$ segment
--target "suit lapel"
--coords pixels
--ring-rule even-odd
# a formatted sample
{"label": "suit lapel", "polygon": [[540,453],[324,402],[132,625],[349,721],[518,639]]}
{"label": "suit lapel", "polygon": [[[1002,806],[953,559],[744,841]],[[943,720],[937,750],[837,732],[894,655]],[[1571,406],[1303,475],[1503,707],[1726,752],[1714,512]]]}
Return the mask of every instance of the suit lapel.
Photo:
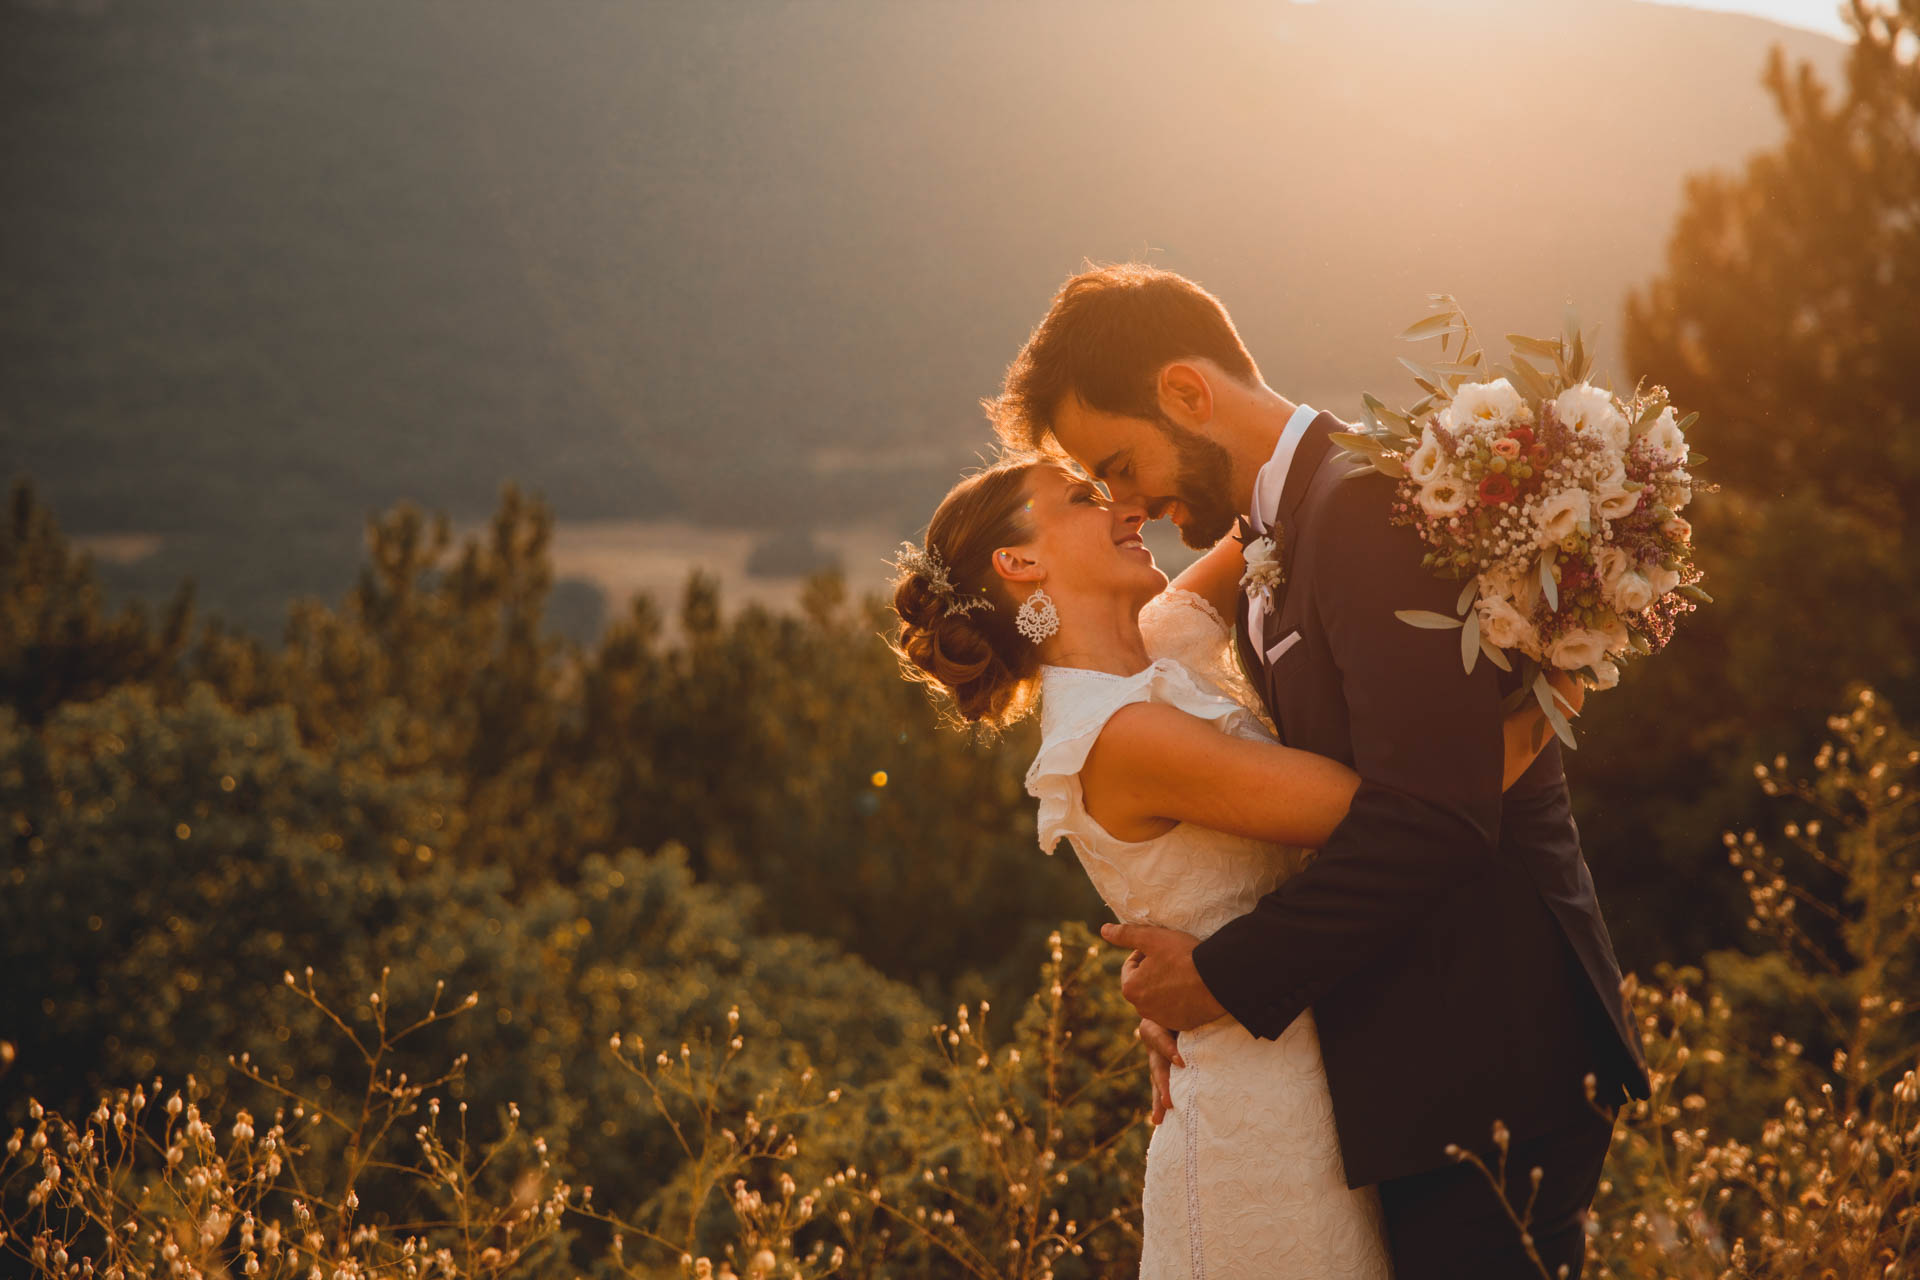
{"label": "suit lapel", "polygon": [[1297,540],[1297,522],[1301,507],[1314,479],[1332,448],[1332,435],[1346,429],[1346,425],[1329,412],[1320,412],[1309,425],[1301,440],[1284,484],[1278,510],[1272,522],[1284,535],[1283,552],[1290,580],[1292,561]]}
{"label": "suit lapel", "polygon": [[1299,443],[1282,490],[1277,510],[1269,516],[1269,529],[1275,532],[1280,543],[1283,572],[1281,585],[1274,591],[1267,615],[1267,635],[1256,638],[1261,653],[1278,638],[1280,618],[1292,584],[1292,572],[1298,538],[1298,515],[1314,479],[1332,448],[1332,435],[1346,427],[1330,413],[1321,412],[1308,426]]}
{"label": "suit lapel", "polygon": [[1300,511],[1316,477],[1332,449],[1332,435],[1347,426],[1330,413],[1322,412],[1310,423],[1297,448],[1282,491],[1277,510],[1271,515],[1268,526],[1279,534],[1284,575],[1281,586],[1275,590],[1266,614],[1266,635],[1254,638],[1250,633],[1250,603],[1243,598],[1237,631],[1242,661],[1261,693],[1283,742],[1287,741],[1281,703],[1283,691],[1274,680],[1264,654],[1283,632],[1281,619],[1291,590]]}

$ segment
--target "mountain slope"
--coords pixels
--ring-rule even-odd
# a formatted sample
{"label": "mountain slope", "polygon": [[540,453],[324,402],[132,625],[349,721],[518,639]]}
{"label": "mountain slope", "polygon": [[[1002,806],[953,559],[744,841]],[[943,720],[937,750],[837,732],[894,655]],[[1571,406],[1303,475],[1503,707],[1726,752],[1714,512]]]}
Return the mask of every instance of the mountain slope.
{"label": "mountain slope", "polygon": [[931,496],[988,442],[976,409],[1057,283],[1083,259],[1146,256],[1200,278],[1227,299],[1272,383],[1346,412],[1363,386],[1397,392],[1390,340],[1435,288],[1459,293],[1488,333],[1556,325],[1565,302],[1611,327],[1624,291],[1653,268],[1687,171],[1735,161],[1778,134],[1757,78],[1770,43],[1831,69],[1840,44],[1751,19],[1610,0],[1324,0],[1323,4],[812,0],[528,5],[507,0],[183,0],[175,4],[0,8],[0,153],[12,193],[0,206],[0,469],[30,471],[75,531],[343,529],[402,495],[476,516],[507,477],[542,489],[566,517],[671,516],[736,526],[835,525],[853,517],[917,525]]}

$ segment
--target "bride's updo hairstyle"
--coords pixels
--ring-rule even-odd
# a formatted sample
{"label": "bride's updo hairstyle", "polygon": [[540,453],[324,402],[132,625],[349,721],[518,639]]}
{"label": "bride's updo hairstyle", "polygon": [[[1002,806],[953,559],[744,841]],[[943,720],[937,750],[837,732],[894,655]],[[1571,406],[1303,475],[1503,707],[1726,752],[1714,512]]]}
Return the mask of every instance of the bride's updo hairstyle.
{"label": "bride's updo hairstyle", "polygon": [[946,691],[961,721],[998,730],[1020,719],[1032,708],[1037,692],[1040,663],[1036,646],[1021,636],[1014,625],[1019,604],[990,564],[995,550],[1028,542],[1034,531],[1027,510],[1029,479],[1038,469],[1058,464],[1030,457],[1004,461],[961,480],[943,499],[929,524],[924,551],[902,556],[892,604],[901,622],[893,645],[907,677]]}

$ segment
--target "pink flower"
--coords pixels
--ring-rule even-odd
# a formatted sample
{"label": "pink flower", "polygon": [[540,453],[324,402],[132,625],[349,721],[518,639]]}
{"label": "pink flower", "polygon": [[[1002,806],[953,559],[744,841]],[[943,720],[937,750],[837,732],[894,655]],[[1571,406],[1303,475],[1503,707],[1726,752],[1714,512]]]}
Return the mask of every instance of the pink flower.
{"label": "pink flower", "polygon": [[1495,441],[1492,446],[1493,452],[1500,457],[1511,460],[1517,458],[1521,451],[1521,445],[1519,441],[1511,437],[1506,437]]}

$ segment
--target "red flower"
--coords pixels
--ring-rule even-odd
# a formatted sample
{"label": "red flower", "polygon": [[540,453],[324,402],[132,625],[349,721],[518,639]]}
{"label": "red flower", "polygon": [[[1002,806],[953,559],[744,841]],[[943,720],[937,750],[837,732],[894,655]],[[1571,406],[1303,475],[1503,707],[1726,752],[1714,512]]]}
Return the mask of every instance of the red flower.
{"label": "red flower", "polygon": [[1482,479],[1478,487],[1478,494],[1483,504],[1504,504],[1510,502],[1517,494],[1510,477],[1504,473],[1491,473]]}
{"label": "red flower", "polygon": [[1525,426],[1516,426],[1507,433],[1508,437],[1517,441],[1524,446],[1533,444],[1536,438],[1533,430]]}

